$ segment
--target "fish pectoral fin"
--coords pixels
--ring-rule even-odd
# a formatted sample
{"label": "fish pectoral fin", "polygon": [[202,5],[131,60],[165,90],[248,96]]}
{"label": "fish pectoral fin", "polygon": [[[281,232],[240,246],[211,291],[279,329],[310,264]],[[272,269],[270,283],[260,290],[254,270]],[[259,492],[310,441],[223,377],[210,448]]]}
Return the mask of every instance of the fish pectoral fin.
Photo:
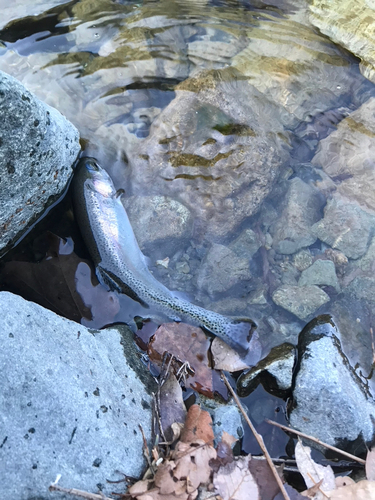
{"label": "fish pectoral fin", "polygon": [[144,308],[149,308],[149,305],[142,300],[132,289],[115,275],[115,274],[108,270],[103,268],[99,264],[96,269],[96,273],[100,282],[108,287],[113,291],[124,294],[128,296],[134,300],[140,303]]}

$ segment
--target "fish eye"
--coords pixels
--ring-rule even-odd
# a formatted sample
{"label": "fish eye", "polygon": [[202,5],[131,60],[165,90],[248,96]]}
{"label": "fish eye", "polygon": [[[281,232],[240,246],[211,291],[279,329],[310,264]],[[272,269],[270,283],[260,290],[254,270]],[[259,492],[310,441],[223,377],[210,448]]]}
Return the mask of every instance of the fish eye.
{"label": "fish eye", "polygon": [[100,171],[100,167],[96,160],[92,159],[88,159],[86,162],[86,167],[89,171],[93,171],[98,172]]}

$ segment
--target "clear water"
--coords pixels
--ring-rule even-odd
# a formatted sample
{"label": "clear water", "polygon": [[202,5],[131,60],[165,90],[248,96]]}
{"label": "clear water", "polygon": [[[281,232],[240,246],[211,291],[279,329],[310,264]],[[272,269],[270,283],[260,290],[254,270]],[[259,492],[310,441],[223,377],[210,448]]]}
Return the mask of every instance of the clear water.
{"label": "clear water", "polygon": [[[290,181],[296,177],[317,189],[321,197],[320,217],[331,191],[325,189],[323,172],[312,160],[321,141],[335,131],[339,122],[375,94],[375,87],[361,75],[357,59],[322,35],[309,23],[307,3],[282,1],[128,1],[96,0],[10,3],[0,0],[0,69],[14,76],[45,102],[56,108],[78,127],[87,154],[95,157],[109,171],[117,187],[125,187],[129,212],[137,236],[142,240],[142,214],[131,208],[139,197],[164,196],[185,206],[191,213],[191,226],[184,237],[155,239],[141,246],[150,258],[154,274],[170,288],[188,293],[192,300],[223,313],[251,316],[257,322],[265,353],[274,345],[287,341],[295,342],[305,322],[272,301],[273,291],[283,284],[298,284],[300,273],[295,266],[295,255],[278,253],[270,235],[272,225],[277,223]],[[340,293],[332,287],[322,285],[331,300],[311,314],[332,313],[341,331],[345,350],[364,373],[368,373],[372,362],[370,329],[373,324],[373,299],[356,298],[346,290],[356,272],[355,259],[350,259],[344,267],[336,267],[341,287]],[[231,248],[236,247],[237,269],[233,264],[234,254],[217,261],[213,270],[204,260],[214,244]],[[132,302],[120,297],[121,309],[115,320],[126,320],[140,312]],[[248,229],[253,230],[261,247],[253,253],[248,243],[235,245],[236,239]],[[326,255],[330,246],[319,240],[305,246],[312,260]],[[87,289],[87,269],[81,268],[81,290]],[[108,320],[98,313],[97,319],[86,323],[100,327]],[[69,237],[74,231],[69,224],[58,234]],[[156,260],[170,258],[168,269],[156,264]]]}

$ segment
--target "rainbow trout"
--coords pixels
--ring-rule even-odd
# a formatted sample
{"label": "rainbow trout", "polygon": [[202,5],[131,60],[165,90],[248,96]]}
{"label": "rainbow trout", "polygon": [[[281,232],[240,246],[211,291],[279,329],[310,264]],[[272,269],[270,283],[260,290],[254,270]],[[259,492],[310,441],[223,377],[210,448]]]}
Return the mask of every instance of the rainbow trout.
{"label": "rainbow trout", "polygon": [[122,190],[116,191],[111,178],[104,169],[100,167],[94,158],[86,157],[79,161],[73,182],[73,194],[75,214],[84,239],[96,267],[96,273],[100,282],[108,286],[111,290],[126,294],[146,307],[161,313],[176,321],[182,321],[202,327],[223,340],[238,351],[246,353],[252,331],[256,326],[252,320],[245,318],[232,318],[207,310],[177,296],[154,277],[149,270],[144,256],[139,247],[121,199]]}

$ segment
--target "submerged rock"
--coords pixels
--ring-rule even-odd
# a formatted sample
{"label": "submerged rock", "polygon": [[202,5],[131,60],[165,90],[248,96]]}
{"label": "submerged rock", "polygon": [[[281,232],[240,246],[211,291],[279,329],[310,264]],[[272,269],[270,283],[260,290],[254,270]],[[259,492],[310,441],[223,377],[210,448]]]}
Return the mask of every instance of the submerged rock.
{"label": "submerged rock", "polygon": [[331,0],[328,2],[324,0],[314,0],[309,3],[310,11],[310,20],[319,30],[330,38],[335,42],[343,46],[362,60],[360,67],[362,72],[366,77],[375,82],[375,43],[374,39],[375,15],[375,5],[372,1],[364,0]]}
{"label": "submerged rock", "polygon": [[362,381],[352,368],[347,358],[341,349],[338,330],[330,316],[325,315],[312,320],[300,333],[298,344],[298,363],[293,392],[293,398],[294,402],[289,416],[291,426],[303,432],[313,436],[329,444],[338,446],[354,453],[365,451],[364,442],[370,442],[374,436],[375,402]]}
{"label": "submerged rock", "polygon": [[246,219],[255,213],[278,179],[282,166],[288,156],[288,133],[284,128],[278,107],[268,101],[237,72],[230,68],[224,70],[203,72],[177,86],[175,99],[164,109],[151,125],[149,137],[127,152],[129,160],[131,182],[135,193],[142,192],[146,184],[152,193],[170,196],[182,202],[191,212],[195,219],[195,234],[214,240],[219,236],[228,236]]}
{"label": "submerged rock", "polygon": [[302,286],[284,285],[280,287],[273,293],[272,298],[275,303],[290,312],[296,315],[299,319],[303,320],[307,318],[325,303],[329,302],[330,298],[326,293],[317,286],[313,285],[307,286]]}
{"label": "submerged rock", "polygon": [[193,221],[189,210],[182,204],[177,201],[164,196],[141,196],[143,197],[132,196],[124,201],[128,215],[133,227],[139,245],[143,252],[152,248],[156,257],[160,258],[166,255],[170,256],[181,247],[181,242],[188,239],[191,235]]}
{"label": "submerged rock", "polygon": [[270,231],[273,237],[273,247],[278,253],[285,254],[293,254],[302,248],[312,245],[316,241],[316,237],[311,230],[311,226],[320,219],[323,202],[322,198],[318,191],[297,177],[289,181],[289,186],[285,198],[281,204],[281,214],[276,223],[272,226]]}
{"label": "submerged rock", "polygon": [[322,168],[331,180],[332,184],[331,190],[335,189],[346,198],[357,201],[362,206],[375,211],[375,191],[373,187],[375,183],[375,163],[373,153],[375,146],[375,98],[371,98],[358,109],[353,112],[338,124],[337,129],[319,143],[318,151],[312,160],[312,164]]}
{"label": "submerged rock", "polygon": [[80,150],[78,130],[56,110],[40,101],[19,82],[12,77],[0,71],[0,116],[2,124],[0,142],[0,251],[9,248],[12,243],[23,234],[30,224],[36,221],[46,208],[62,194],[72,173],[72,166]]}
{"label": "submerged rock", "polygon": [[251,279],[248,259],[238,257],[234,252],[224,245],[214,244],[209,250],[200,267],[197,282],[199,289],[205,291],[211,296],[217,293],[228,291],[232,286]]}
{"label": "submerged rock", "polygon": [[375,227],[375,215],[365,212],[357,203],[343,197],[336,193],[327,203],[324,212],[324,218],[312,226],[312,230],[318,238],[332,247],[340,250],[344,253],[346,257],[357,259],[366,253],[369,243],[371,237]]}
{"label": "submerged rock", "polygon": [[299,286],[314,285],[322,285],[331,286],[335,288],[338,293],[340,291],[340,287],[336,273],[335,264],[330,260],[326,260],[318,259],[309,267],[302,272],[299,282],[298,281]]}
{"label": "submerged rock", "polygon": [[[151,431],[151,397],[141,379],[140,370],[135,367],[137,356],[130,342],[124,352],[133,352],[126,363],[120,332],[115,328],[99,331],[91,331],[78,324],[8,292],[0,292],[0,335],[1,339],[0,364],[2,368],[0,372],[0,423],[1,433],[0,462],[7,465],[1,472],[2,498],[24,500],[32,498],[49,499],[48,486],[62,473],[61,485],[94,492],[99,490],[108,495],[116,486],[107,483],[107,479],[118,480],[116,469],[136,478],[142,472],[144,464],[142,435],[139,430],[140,423],[147,437]],[[151,378],[149,391],[154,390]]]}

